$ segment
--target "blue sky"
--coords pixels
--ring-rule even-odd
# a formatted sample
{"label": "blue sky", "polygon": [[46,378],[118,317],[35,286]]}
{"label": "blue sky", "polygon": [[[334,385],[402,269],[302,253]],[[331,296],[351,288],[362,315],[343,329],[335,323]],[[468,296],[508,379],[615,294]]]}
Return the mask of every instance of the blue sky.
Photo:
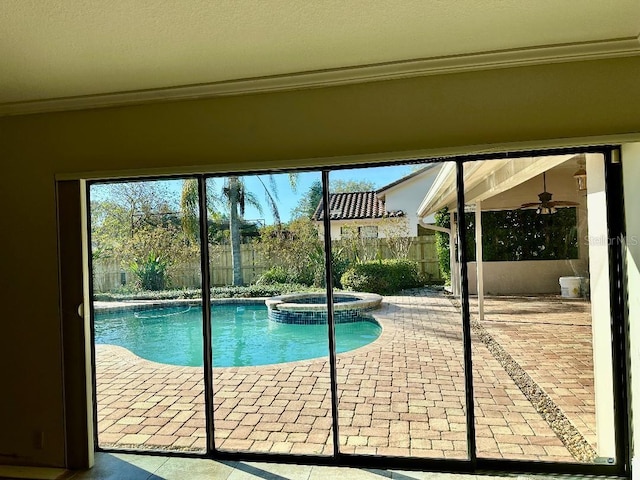
{"label": "blue sky", "polygon": [[[288,174],[273,174],[278,193],[278,206],[280,217],[283,222],[290,220],[292,211],[298,204],[300,200],[308,191],[314,181],[321,181],[321,172],[303,172],[298,174],[296,192],[291,191]],[[352,180],[373,182],[376,189],[393,182],[412,172],[412,165],[393,166],[338,170],[332,171],[329,177],[330,181],[338,179],[346,181]],[[264,190],[256,175],[243,176],[247,190],[254,193],[258,200],[264,205]],[[247,206],[244,217],[249,220],[261,219],[267,224],[273,224],[273,218],[268,209],[264,208],[262,214],[251,206]],[[182,180],[164,180],[163,182],[168,188],[169,193],[178,206],[181,192]],[[95,183],[91,188],[91,200],[106,200],[109,196],[107,187]],[[224,179],[220,178],[214,180],[217,189],[221,189]],[[269,185],[268,175],[262,175],[264,183]]]}
{"label": "blue sky", "polygon": [[[283,223],[291,219],[291,211],[298,205],[300,200],[307,192],[314,181],[321,181],[321,172],[306,172],[298,174],[298,181],[296,192],[292,192],[287,174],[278,174],[274,175],[278,191],[279,205],[279,212]],[[357,180],[373,182],[376,189],[386,185],[412,172],[411,165],[402,165],[387,167],[373,167],[357,169],[336,170],[331,172],[329,176],[330,183],[334,179],[346,180]],[[253,176],[246,176],[245,181],[248,190],[254,192],[260,201],[264,198],[263,188],[259,181]],[[264,219],[267,224],[273,224],[273,218],[265,207],[262,215],[256,210],[249,207],[244,214],[246,219]]]}

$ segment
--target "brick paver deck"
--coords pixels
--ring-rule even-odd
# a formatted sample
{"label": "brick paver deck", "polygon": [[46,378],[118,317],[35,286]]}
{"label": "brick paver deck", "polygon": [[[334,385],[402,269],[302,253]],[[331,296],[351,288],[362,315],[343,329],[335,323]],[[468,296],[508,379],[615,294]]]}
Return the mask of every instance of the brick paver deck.
{"label": "brick paver deck", "polygon": [[[380,338],[366,347],[338,355],[339,441],[342,452],[445,458],[466,458],[466,444],[462,337],[460,315],[450,301],[441,294],[424,290],[409,295],[385,297],[383,307],[373,314],[384,328]],[[332,454],[329,366],[326,360],[318,359],[270,366],[221,368],[214,369],[215,406],[214,411],[216,448],[228,450],[306,454]],[[104,447],[185,450],[203,450],[205,446],[205,425],[202,368],[158,364],[139,358],[121,347],[96,345],[99,444]],[[565,447],[482,343],[473,341],[475,405],[478,454],[483,457],[556,461],[575,461]],[[501,341],[510,341],[506,330],[495,330]],[[544,337],[539,337],[541,348],[545,345]]]}
{"label": "brick paver deck", "polygon": [[[555,296],[539,296],[517,297],[505,296],[495,297],[485,297],[485,320],[482,325],[494,337],[566,414],[590,444],[596,448],[596,432],[593,355],[590,302],[579,299],[568,299]],[[472,317],[477,309],[477,301],[471,298]]]}

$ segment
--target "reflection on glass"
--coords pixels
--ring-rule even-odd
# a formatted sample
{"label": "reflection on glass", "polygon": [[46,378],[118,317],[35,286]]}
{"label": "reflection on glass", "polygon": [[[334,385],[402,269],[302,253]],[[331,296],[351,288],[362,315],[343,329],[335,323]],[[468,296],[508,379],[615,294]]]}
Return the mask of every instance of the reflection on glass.
{"label": "reflection on glass", "polygon": [[217,449],[231,451],[304,454],[333,454],[328,339],[324,289],[324,244],[313,216],[322,196],[321,174],[300,173],[212,178],[207,180],[210,269],[212,288],[212,333],[214,376],[214,437]]}
{"label": "reflection on glass", "polygon": [[[186,187],[193,180],[172,180],[93,184],[90,189],[91,237],[96,365],[98,445],[109,448],[202,451],[206,450],[202,366],[203,361],[199,247],[197,210],[191,211],[180,201]],[[192,219],[195,229],[191,228],[188,219]]]}
{"label": "reflection on glass", "polygon": [[[478,457],[564,462],[615,463],[614,448],[609,283],[606,241],[599,245],[590,238],[606,238],[603,158],[599,155],[564,155],[466,163],[464,172],[470,288],[473,335],[474,388]],[[586,165],[586,190],[579,190],[573,175]]]}

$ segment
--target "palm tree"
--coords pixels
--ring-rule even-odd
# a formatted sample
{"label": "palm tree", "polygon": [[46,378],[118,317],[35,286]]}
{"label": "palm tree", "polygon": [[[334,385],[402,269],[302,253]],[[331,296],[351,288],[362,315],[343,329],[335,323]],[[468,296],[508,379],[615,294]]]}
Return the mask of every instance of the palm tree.
{"label": "palm tree", "polygon": [[[250,205],[257,209],[259,213],[263,213],[262,206],[253,192],[247,191],[244,177],[230,176],[225,178],[224,184],[220,194],[208,194],[207,205],[209,214],[215,214],[222,204],[229,215],[229,225],[232,256],[233,286],[243,285],[241,250],[241,237],[240,228],[244,215],[246,205]],[[198,185],[196,179],[186,179],[183,184],[181,200],[183,230],[192,238],[197,238],[198,232]],[[273,175],[268,175],[265,182],[261,176],[256,176],[263,188],[265,201],[277,225],[280,225],[280,217],[277,203],[278,199],[277,186]],[[292,190],[296,190],[297,174],[289,173],[289,180]]]}

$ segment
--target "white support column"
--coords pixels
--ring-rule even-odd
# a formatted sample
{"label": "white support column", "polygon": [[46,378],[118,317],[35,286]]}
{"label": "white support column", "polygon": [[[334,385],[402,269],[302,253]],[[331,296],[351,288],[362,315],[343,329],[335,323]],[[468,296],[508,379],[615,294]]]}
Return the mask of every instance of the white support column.
{"label": "white support column", "polygon": [[604,167],[603,156],[599,154],[587,154],[586,159],[587,181],[587,209],[589,252],[589,274],[591,311],[595,401],[597,448],[598,457],[606,459],[615,457],[615,441],[613,397],[613,372],[612,367],[610,291],[609,264]]}
{"label": "white support column", "polygon": [[460,292],[459,275],[456,252],[456,246],[457,226],[455,222],[455,216],[453,210],[450,213],[450,223],[451,229],[449,238],[450,256],[450,262],[451,282],[452,294],[458,296]]}
{"label": "white support column", "polygon": [[476,267],[477,287],[478,309],[478,321],[484,321],[484,296],[483,273],[483,260],[482,235],[481,201],[477,201],[475,209],[475,221]]}

